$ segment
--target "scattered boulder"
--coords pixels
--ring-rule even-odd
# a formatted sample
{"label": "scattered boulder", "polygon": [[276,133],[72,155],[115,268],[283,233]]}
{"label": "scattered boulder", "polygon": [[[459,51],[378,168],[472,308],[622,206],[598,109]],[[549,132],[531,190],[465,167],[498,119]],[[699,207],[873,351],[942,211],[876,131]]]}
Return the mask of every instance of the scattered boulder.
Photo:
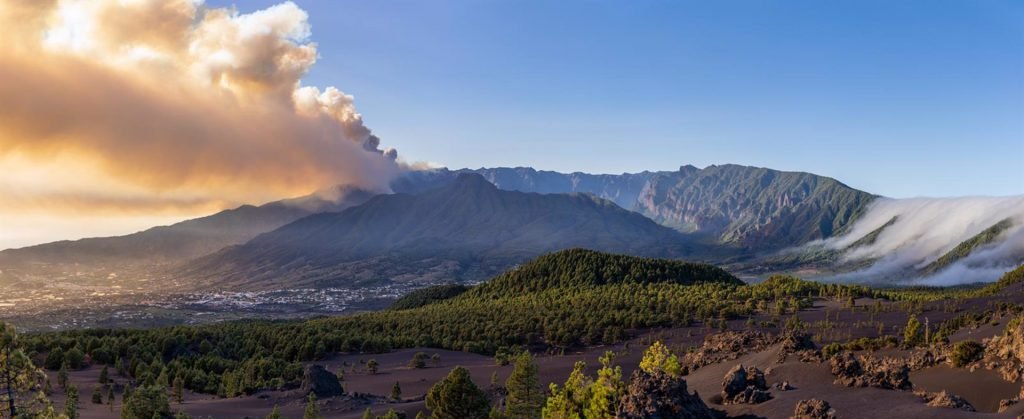
{"label": "scattered boulder", "polygon": [[863,368],[861,364],[854,356],[851,352],[843,352],[831,358],[830,363],[831,373],[839,378],[836,380],[862,376],[863,374]]}
{"label": "scattered boulder", "polygon": [[815,399],[810,399],[806,400],[800,400],[796,405],[792,419],[833,419],[836,417],[835,410],[831,407],[827,401]]}
{"label": "scattered boulder", "polygon": [[788,355],[804,351],[812,351],[816,350],[816,346],[813,342],[810,335],[804,332],[790,329],[785,331],[780,335],[779,340],[781,344],[779,351],[778,363],[783,363],[786,359]]}
{"label": "scattered boulder", "polygon": [[779,341],[777,337],[771,334],[759,331],[728,331],[706,336],[702,346],[696,350],[685,355],[681,362],[684,373],[690,373],[701,367],[726,361],[734,360],[747,353],[762,351]]}
{"label": "scattered boulder", "polygon": [[638,369],[633,374],[626,393],[621,400],[621,412],[618,417],[627,419],[670,418],[712,419],[717,417],[714,411],[708,407],[695,391],[692,395],[688,390],[686,381],[679,377],[674,377],[662,372],[651,374]]}
{"label": "scattered boulder", "polygon": [[1010,399],[1002,399],[999,403],[998,412],[1003,412],[1020,401],[1018,398],[1012,398]]}
{"label": "scattered boulder", "polygon": [[781,381],[783,382],[779,382],[774,385],[775,388],[781,391],[788,391],[796,389],[787,381]]}
{"label": "scattered boulder", "polygon": [[851,387],[873,387],[886,389],[907,390],[913,388],[909,378],[910,369],[905,361],[894,358],[886,358],[880,359],[868,356],[855,357],[851,352],[844,352],[832,358],[830,364],[832,374],[837,377],[836,383]]}
{"label": "scattered boulder", "polygon": [[721,396],[724,404],[757,404],[771,399],[763,372],[754,367],[745,368],[743,365],[737,365],[728,372],[724,378]]}
{"label": "scattered boulder", "polygon": [[908,361],[908,366],[912,371],[916,371],[925,368],[933,366],[945,360],[945,356],[938,355],[928,348],[924,350],[914,351],[911,355]]}
{"label": "scattered boulder", "polygon": [[303,381],[301,387],[301,391],[305,394],[313,393],[319,398],[324,398],[340,396],[344,394],[344,391],[338,380],[336,375],[327,370],[322,365],[311,365],[305,369]]}
{"label": "scattered boulder", "polygon": [[806,349],[797,351],[796,354],[800,362],[809,363],[820,363],[824,361],[824,357],[821,351],[817,349],[813,350]]}
{"label": "scattered boulder", "polygon": [[928,406],[937,407],[945,407],[959,409],[971,412],[975,412],[976,410],[970,403],[955,394],[949,393],[944,390],[940,392],[934,393],[920,392],[916,394],[926,401]]}

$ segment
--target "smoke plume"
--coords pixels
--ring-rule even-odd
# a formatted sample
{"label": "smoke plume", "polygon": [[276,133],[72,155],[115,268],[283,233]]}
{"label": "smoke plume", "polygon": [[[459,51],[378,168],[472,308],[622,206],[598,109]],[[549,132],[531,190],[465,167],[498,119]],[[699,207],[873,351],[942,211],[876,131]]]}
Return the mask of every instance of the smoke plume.
{"label": "smoke plume", "polygon": [[[190,209],[193,214],[235,203],[256,202],[307,193],[336,184],[347,184],[371,190],[383,190],[400,169],[394,149],[384,150],[355,108],[352,97],[333,87],[301,86],[301,79],[318,59],[306,12],[289,2],[244,15],[232,9],[209,8],[194,0],[73,1],[8,0],[0,4],[0,27],[4,27],[4,42],[0,44],[0,166],[8,173],[22,173],[20,180],[0,181],[0,215],[44,210],[66,213],[88,211],[98,203],[129,213],[136,207],[149,213]],[[29,228],[0,222],[0,232]]]}

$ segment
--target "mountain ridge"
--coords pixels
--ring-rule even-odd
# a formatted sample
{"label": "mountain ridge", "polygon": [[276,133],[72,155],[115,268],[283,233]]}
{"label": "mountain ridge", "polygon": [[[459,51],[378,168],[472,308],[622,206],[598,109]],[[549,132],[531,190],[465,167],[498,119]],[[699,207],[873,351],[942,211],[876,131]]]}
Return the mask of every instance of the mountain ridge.
{"label": "mountain ridge", "polygon": [[477,174],[460,174],[452,184],[418,194],[377,195],[362,205],[337,213],[326,213],[309,216],[278,229],[258,236],[246,244],[230,248],[201,259],[189,275],[236,283],[259,282],[273,278],[289,278],[289,283],[350,283],[354,277],[369,280],[394,280],[394,276],[405,277],[403,273],[383,274],[352,267],[372,260],[377,264],[400,261],[415,271],[417,266],[434,268],[463,281],[482,279],[517,263],[550,251],[583,246],[602,250],[649,255],[680,255],[687,252],[687,240],[682,234],[657,224],[647,218],[589,194],[543,194],[501,190]]}
{"label": "mountain ridge", "polygon": [[40,263],[91,264],[125,261],[136,264],[155,263],[168,263],[193,258],[219,250],[227,246],[243,243],[264,232],[269,231],[311,214],[326,211],[336,211],[365,202],[373,194],[357,188],[337,187],[322,191],[322,195],[334,195],[333,199],[324,198],[319,194],[270,202],[262,205],[244,205],[202,217],[186,220],[170,225],[154,227],[127,235],[66,240],[0,251],[0,262],[11,264],[22,262]]}

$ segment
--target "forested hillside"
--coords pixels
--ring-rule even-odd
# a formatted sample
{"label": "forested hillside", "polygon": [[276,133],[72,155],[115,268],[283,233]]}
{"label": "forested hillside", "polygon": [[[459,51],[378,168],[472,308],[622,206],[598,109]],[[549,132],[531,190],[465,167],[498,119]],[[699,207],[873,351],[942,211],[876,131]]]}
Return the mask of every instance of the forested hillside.
{"label": "forested hillside", "polygon": [[[567,250],[544,256],[459,295],[405,310],[390,310],[353,316],[286,322],[249,321],[200,326],[187,326],[142,330],[79,330],[22,337],[29,352],[58,369],[69,352],[87,356],[92,363],[109,365],[135,378],[141,384],[167,384],[161,381],[180,376],[187,388],[200,392],[230,395],[297,384],[303,370],[298,362],[314,360],[338,351],[379,352],[399,348],[422,346],[492,354],[520,346],[563,348],[621,341],[643,328],[687,325],[698,320],[710,324],[778,305],[784,312],[808,305],[812,295],[852,296],[867,295],[872,291],[862,287],[812,283],[792,278],[778,278],[748,287],[725,271],[708,265],[600,253],[584,250]],[[72,369],[83,363],[77,354]]]}

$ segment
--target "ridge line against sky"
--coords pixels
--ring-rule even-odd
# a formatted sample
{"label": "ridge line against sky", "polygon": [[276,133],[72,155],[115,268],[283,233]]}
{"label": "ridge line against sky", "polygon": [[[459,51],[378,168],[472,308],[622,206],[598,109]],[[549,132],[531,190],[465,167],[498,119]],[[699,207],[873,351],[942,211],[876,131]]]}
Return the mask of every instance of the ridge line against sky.
{"label": "ridge line against sky", "polygon": [[[322,57],[306,78],[317,84],[337,83],[353,94],[373,129],[407,156],[451,167],[531,166],[548,170],[616,173],[728,163],[810,172],[836,178],[853,187],[892,197],[987,195],[1002,196],[1024,193],[1024,176],[1014,176],[1024,157],[1024,4],[1010,1],[975,2],[885,1],[831,2],[794,1],[761,3],[699,2],[433,2],[428,5],[402,1],[326,4],[301,0],[296,3],[307,10]],[[237,3],[244,11],[274,2]]]}
{"label": "ridge line against sky", "polygon": [[0,4],[0,22],[9,30],[0,58],[0,152],[0,164],[8,174],[0,182],[0,248],[77,237],[122,234],[231,207],[304,194],[342,182],[380,190],[402,170],[427,162],[453,167],[527,166],[563,172],[616,173],[729,163],[827,175],[860,190],[891,197],[1024,194],[1024,18],[1024,3],[1002,0],[979,2],[928,1],[784,2],[443,1],[382,0],[373,2],[137,0],[131,1],[13,0]]}

